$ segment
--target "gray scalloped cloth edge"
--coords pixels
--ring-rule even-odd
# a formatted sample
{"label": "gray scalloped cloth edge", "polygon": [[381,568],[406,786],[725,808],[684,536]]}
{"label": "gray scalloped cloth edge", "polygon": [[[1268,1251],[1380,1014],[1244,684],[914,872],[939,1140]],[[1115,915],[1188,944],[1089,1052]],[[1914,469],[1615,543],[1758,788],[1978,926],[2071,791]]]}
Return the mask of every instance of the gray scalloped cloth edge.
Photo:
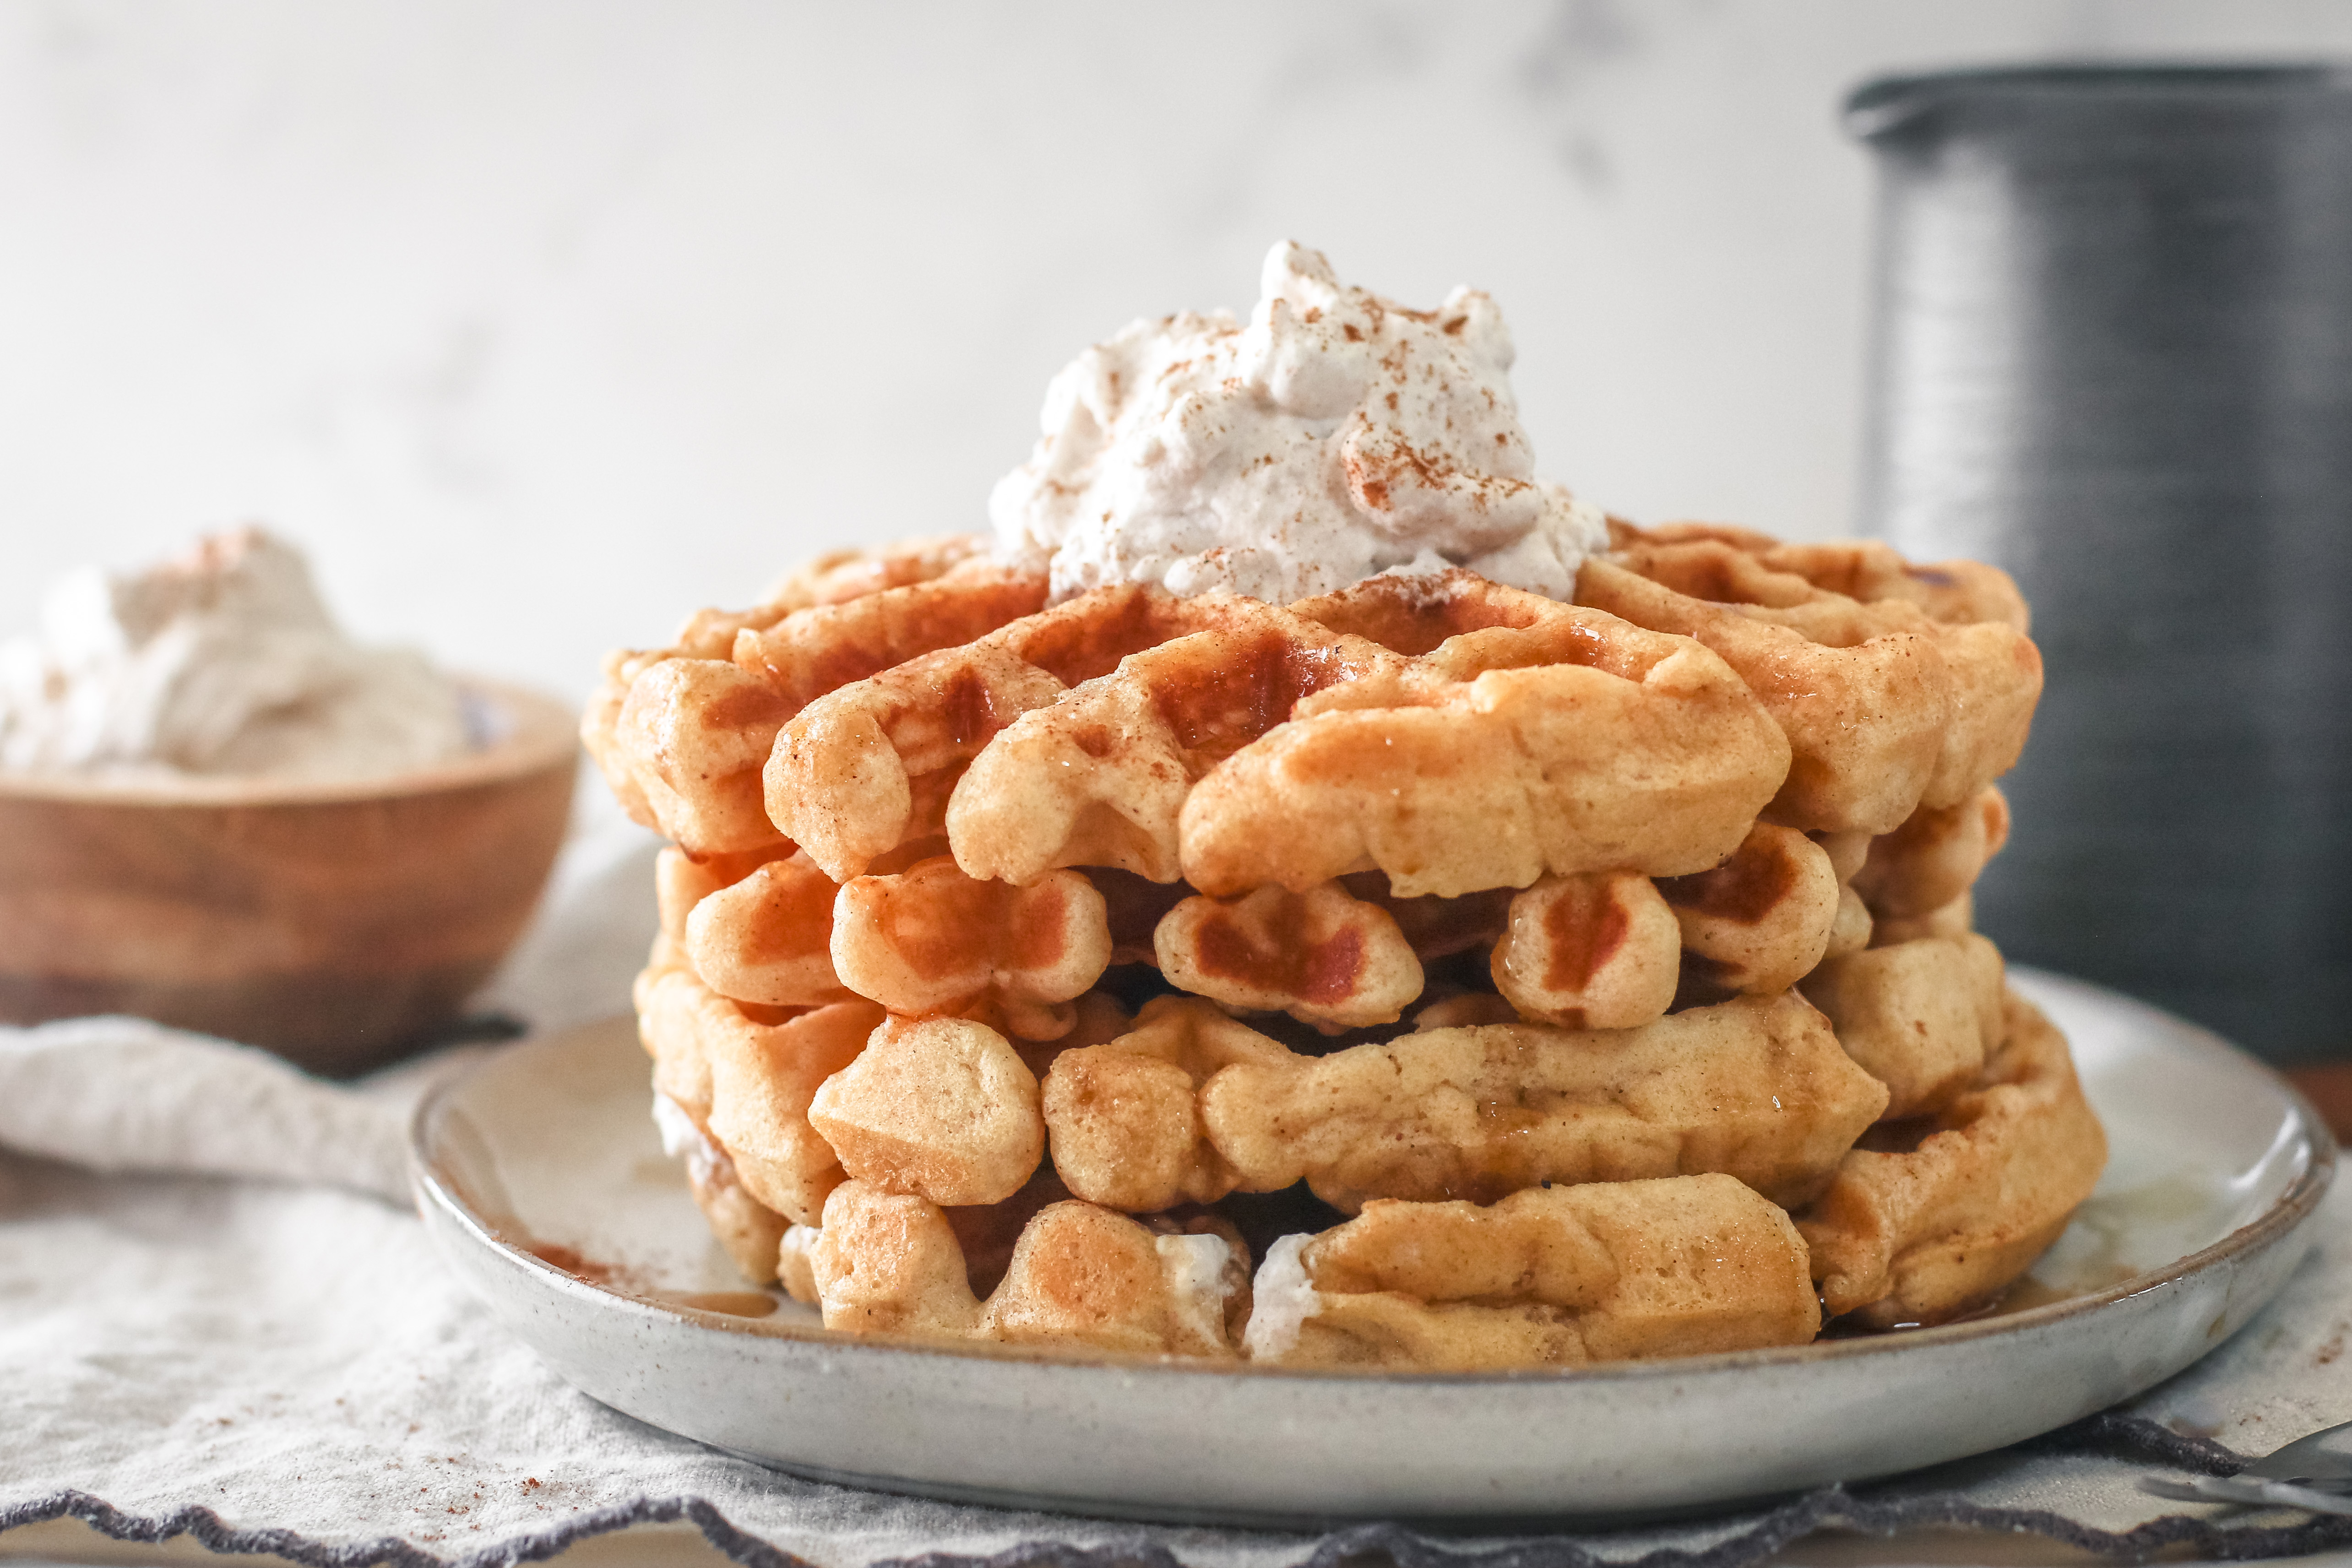
{"label": "gray scalloped cloth edge", "polygon": [[[2295,1523],[2231,1526],[2189,1515],[2167,1514],[2122,1531],[2085,1525],[2055,1511],[1985,1506],[1951,1492],[1930,1491],[1882,1500],[1832,1485],[1754,1514],[1725,1538],[1702,1550],[1666,1545],[1631,1557],[1612,1553],[1605,1531],[1483,1544],[1476,1537],[1440,1539],[1392,1522],[1351,1526],[1313,1540],[1284,1568],[1332,1568],[1385,1558],[1401,1568],[1753,1568],[1803,1537],[1828,1528],[1885,1537],[1928,1527],[2031,1535],[2120,1562],[2141,1562],[2163,1551],[2186,1548],[2201,1559],[2244,1561],[2293,1557],[2352,1546],[2352,1518],[2317,1515]],[[441,1556],[394,1537],[331,1543],[286,1530],[228,1527],[211,1509],[189,1506],[162,1518],[129,1514],[86,1492],[64,1491],[0,1510],[0,1531],[72,1517],[115,1541],[154,1545],[185,1534],[213,1552],[273,1556],[311,1568],[486,1568],[551,1558],[580,1542],[639,1525],[689,1523],[718,1551],[748,1568],[815,1568],[814,1564],[737,1527],[717,1506],[698,1497],[646,1498],[583,1513],[543,1531],[526,1531],[458,1556]],[[2102,1413],[2019,1448],[2039,1452],[2070,1453],[2227,1476],[2251,1462],[2230,1449],[2141,1417]],[[876,1560],[866,1568],[1188,1568],[1183,1560],[1139,1526],[1131,1537],[1090,1546],[1045,1541],[1024,1542],[985,1557],[943,1552]]]}

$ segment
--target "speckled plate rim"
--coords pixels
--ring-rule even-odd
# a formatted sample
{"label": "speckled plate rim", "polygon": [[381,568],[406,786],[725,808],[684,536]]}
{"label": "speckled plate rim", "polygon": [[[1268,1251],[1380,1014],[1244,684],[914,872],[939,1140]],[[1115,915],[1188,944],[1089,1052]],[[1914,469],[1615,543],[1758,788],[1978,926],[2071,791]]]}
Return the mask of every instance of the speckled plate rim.
{"label": "speckled plate rim", "polygon": [[790,1322],[773,1323],[662,1301],[580,1278],[513,1244],[435,1171],[426,1153],[429,1129],[440,1107],[466,1082],[466,1074],[437,1086],[416,1108],[410,1128],[411,1171],[419,1203],[439,1209],[477,1240],[557,1288],[689,1321],[718,1332],[819,1343],[852,1352],[1120,1367],[1181,1376],[1362,1380],[1418,1384],[1634,1381],[1676,1378],[1712,1369],[1790,1364],[1900,1354],[1923,1346],[2005,1335],[2093,1312],[2202,1272],[2280,1239],[2307,1221],[2324,1197],[2335,1175],[2338,1148],[2323,1118],[2293,1083],[2219,1036],[2132,998],[2063,977],[2015,968],[2037,987],[2068,986],[2096,993],[2103,1001],[2151,1013],[2189,1044],[2268,1075],[2292,1108],[2310,1159],[2265,1211],[2221,1239],[2168,1265],[2138,1273],[2107,1288],[2012,1312],[1893,1333],[1819,1340],[1801,1345],[1565,1369],[1540,1368],[1486,1372],[1415,1372],[1378,1369],[1262,1367],[1251,1364],[984,1344],[960,1346],[861,1336]]}

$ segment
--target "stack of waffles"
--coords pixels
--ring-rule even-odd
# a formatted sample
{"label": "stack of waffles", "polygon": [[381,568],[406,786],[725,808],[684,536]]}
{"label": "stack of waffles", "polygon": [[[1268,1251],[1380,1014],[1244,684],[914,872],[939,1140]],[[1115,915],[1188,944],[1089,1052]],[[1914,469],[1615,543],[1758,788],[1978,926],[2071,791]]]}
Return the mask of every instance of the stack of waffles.
{"label": "stack of waffles", "polygon": [[1460,1368],[1580,1364],[1808,1342],[1829,1318],[1873,1329],[1947,1320],[1989,1305],[2055,1239],[2105,1157],[2061,1036],[2004,984],[2001,956],[1970,927],[1970,885],[2008,830],[1996,779],[2019,756],[2042,682],[2022,603],[2003,574],[1969,562],[1919,569],[1876,544],[1788,546],[1742,529],[1612,525],[1612,551],[1584,564],[1570,604],[1454,573],[1381,579],[1286,606],[1125,585],[1049,603],[1045,580],[993,565],[976,538],[822,559],[749,612],[698,614],[669,648],[614,655],[583,732],[621,800],[671,841],[658,873],[663,929],[635,996],[661,1122],[714,1230],[746,1274],[816,1304],[835,1330],[1303,1364]]}

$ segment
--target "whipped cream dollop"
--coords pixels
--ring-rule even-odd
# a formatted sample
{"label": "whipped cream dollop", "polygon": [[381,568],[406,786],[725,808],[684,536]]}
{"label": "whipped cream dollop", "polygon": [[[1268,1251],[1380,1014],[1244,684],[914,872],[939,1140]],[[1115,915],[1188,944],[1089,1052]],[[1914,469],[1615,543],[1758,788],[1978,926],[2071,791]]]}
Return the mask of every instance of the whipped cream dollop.
{"label": "whipped cream dollop", "polygon": [[1158,1235],[1154,1244],[1169,1294],[1170,1309],[1177,1322],[1193,1338],[1208,1344],[1225,1343],[1224,1308],[1239,1285],[1239,1271],[1231,1244],[1214,1234]]}
{"label": "whipped cream dollop", "polygon": [[37,632],[0,644],[0,768],[30,771],[263,775],[312,782],[388,776],[460,755],[474,746],[463,692],[415,651],[356,644],[331,619],[299,551],[257,528],[206,537],[187,556],[132,573],[85,569],[58,580],[43,597]]}
{"label": "whipped cream dollop", "polygon": [[1296,1347],[1305,1319],[1319,1314],[1322,1303],[1304,1264],[1303,1250],[1316,1237],[1304,1233],[1282,1236],[1271,1245],[1254,1281],[1251,1316],[1244,1332],[1244,1351],[1251,1359],[1275,1359]]}
{"label": "whipped cream dollop", "polygon": [[671,1096],[656,1090],[652,1097],[652,1114],[660,1136],[665,1155],[673,1159],[685,1156],[691,1179],[698,1185],[709,1183],[723,1174],[731,1180],[733,1165],[724,1151],[700,1129],[689,1113]]}
{"label": "whipped cream dollop", "polygon": [[1607,548],[1604,514],[1559,486],[1539,481],[1507,376],[1515,353],[1500,312],[1486,293],[1457,287],[1437,310],[1412,310],[1339,281],[1322,255],[1286,241],[1265,259],[1261,298],[1246,328],[1224,311],[1139,320],[1072,361],[1048,385],[1035,454],[995,486],[989,507],[1000,559],[1028,570],[1049,570],[1055,599],[1113,582],[1152,581],[1181,595],[1229,591],[1278,602],[1336,590],[1381,572],[1431,573],[1457,566],[1555,598],[1570,597],[1581,559]]}

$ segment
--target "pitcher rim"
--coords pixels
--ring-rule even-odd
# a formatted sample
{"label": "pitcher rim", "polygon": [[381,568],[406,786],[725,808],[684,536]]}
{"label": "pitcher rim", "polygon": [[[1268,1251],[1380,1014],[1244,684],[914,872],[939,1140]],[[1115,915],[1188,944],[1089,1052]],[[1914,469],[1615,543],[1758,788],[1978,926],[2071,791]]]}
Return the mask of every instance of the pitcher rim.
{"label": "pitcher rim", "polygon": [[1866,79],[1848,93],[1841,111],[1841,123],[1856,140],[1874,141],[1905,129],[1935,110],[1958,100],[2036,99],[2101,93],[2126,97],[2217,99],[2303,93],[2352,95],[2352,61],[2293,60],[2060,61],[1882,74]]}

